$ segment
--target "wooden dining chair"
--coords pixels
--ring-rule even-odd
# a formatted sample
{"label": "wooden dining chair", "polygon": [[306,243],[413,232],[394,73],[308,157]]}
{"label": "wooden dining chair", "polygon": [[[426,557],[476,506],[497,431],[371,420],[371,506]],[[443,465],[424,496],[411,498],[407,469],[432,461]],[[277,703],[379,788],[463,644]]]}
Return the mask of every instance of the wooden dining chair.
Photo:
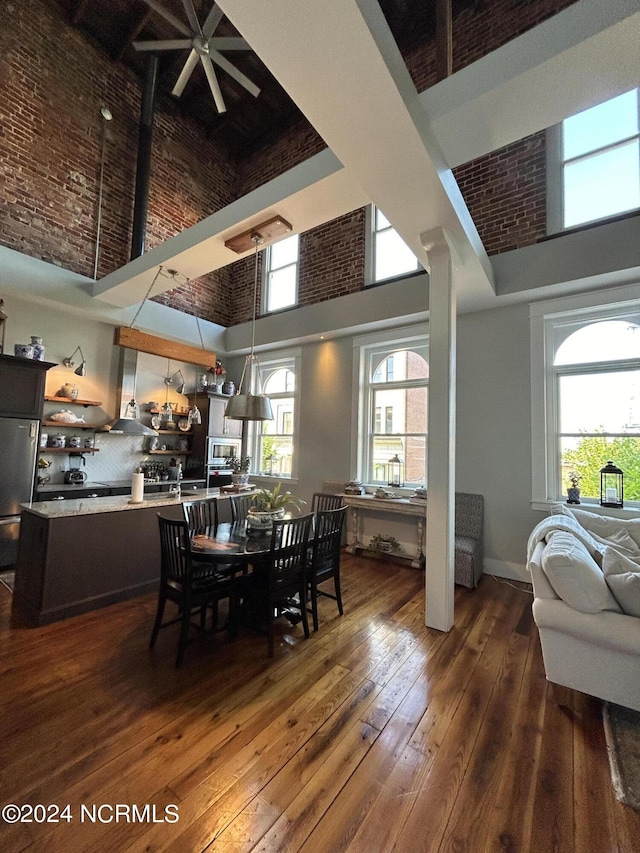
{"label": "wooden dining chair", "polygon": [[190,530],[199,532],[208,529],[216,530],[219,522],[218,517],[218,503],[216,499],[210,499],[208,500],[184,501],[182,504],[184,518],[187,523]]}
{"label": "wooden dining chair", "polygon": [[246,494],[236,494],[231,496],[230,502],[232,522],[237,522],[244,521],[247,517],[247,513],[249,509],[255,502],[255,495],[251,493]]}
{"label": "wooden dining chair", "polygon": [[[214,566],[196,562],[191,552],[189,527],[186,521],[166,518],[158,513],[161,553],[161,576],[157,611],[149,646],[154,647],[160,629],[179,622],[181,626],[176,662],[176,668],[182,665],[191,625],[204,631],[204,615],[208,605],[214,606],[214,629],[217,625],[218,602],[231,596],[232,587],[228,576],[217,571]],[[179,608],[179,615],[175,618],[163,623],[164,611],[167,600],[174,602]],[[191,620],[194,610],[199,610],[201,618],[199,626]]]}
{"label": "wooden dining chair", "polygon": [[312,498],[312,505],[311,510],[314,515],[321,511],[338,509],[345,506],[342,496],[338,494],[323,492],[314,492]]}
{"label": "wooden dining chair", "polygon": [[269,553],[264,571],[254,572],[254,581],[252,591],[254,607],[260,607],[266,616],[266,626],[269,656],[274,657],[274,621],[278,613],[283,611],[290,612],[293,608],[299,612],[303,625],[305,638],[309,638],[309,630],[306,601],[307,597],[306,558],[313,516],[309,514],[290,519],[273,521]]}
{"label": "wooden dining chair", "polygon": [[[340,615],[343,615],[340,575],[341,542],[346,510],[346,505],[335,509],[319,511],[315,517],[315,534],[310,549],[310,557],[307,575],[308,584],[310,595],[314,631],[318,631],[318,596],[324,596],[336,600]],[[318,587],[331,578],[334,583],[334,594]]]}

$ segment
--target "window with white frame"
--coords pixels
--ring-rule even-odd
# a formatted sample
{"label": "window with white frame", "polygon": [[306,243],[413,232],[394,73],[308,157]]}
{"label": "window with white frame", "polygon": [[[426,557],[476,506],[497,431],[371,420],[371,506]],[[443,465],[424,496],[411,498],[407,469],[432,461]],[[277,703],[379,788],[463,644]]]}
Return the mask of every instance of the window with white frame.
{"label": "window with white frame", "polygon": [[288,478],[295,476],[296,447],[297,441],[297,355],[266,362],[261,362],[260,369],[263,392],[270,400],[274,417],[271,421],[254,422],[251,426],[249,437],[253,473]]}
{"label": "window with white frame", "polygon": [[299,235],[293,235],[271,245],[266,251],[265,287],[264,288],[263,311],[267,313],[293,306],[297,303],[298,268],[299,252]]}
{"label": "window with white frame", "polygon": [[[606,306],[533,318],[532,332],[544,335],[544,378],[537,388],[543,393],[536,403],[535,380],[533,375],[534,451],[536,446],[536,419],[540,428],[544,428],[544,450],[538,439],[538,453],[534,453],[534,498],[550,500],[566,499],[570,473],[578,474],[582,502],[600,503],[600,469],[610,460],[624,471],[625,504],[640,502],[640,310],[637,303]],[[545,457],[545,494],[543,498],[541,471],[535,471]],[[541,417],[540,404],[544,413],[544,424]]]}
{"label": "window with white frame", "polygon": [[548,180],[548,231],[552,233],[636,209],[640,206],[639,90],[635,89],[568,118],[549,133]]}
{"label": "window with white frame", "polygon": [[420,340],[382,343],[360,347],[361,373],[364,381],[361,386],[361,420],[359,432],[360,478],[366,483],[387,485],[390,481],[390,460],[397,455],[403,464],[405,485],[425,485],[427,442],[428,362],[428,346],[423,335]]}
{"label": "window with white frame", "polygon": [[420,265],[414,254],[391,225],[382,212],[376,206],[371,207],[371,273],[369,277],[371,283],[375,283],[399,276],[415,272],[420,269]]}

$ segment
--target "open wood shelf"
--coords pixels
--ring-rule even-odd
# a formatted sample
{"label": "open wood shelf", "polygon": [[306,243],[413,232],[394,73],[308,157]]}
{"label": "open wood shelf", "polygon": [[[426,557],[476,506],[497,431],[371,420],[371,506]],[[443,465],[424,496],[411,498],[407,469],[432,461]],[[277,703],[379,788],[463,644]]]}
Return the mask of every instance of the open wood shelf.
{"label": "open wood shelf", "polygon": [[102,427],[98,425],[87,424],[83,422],[77,423],[70,423],[47,420],[43,420],[42,423],[43,426],[59,428],[63,427],[68,428],[82,430],[100,430]]}
{"label": "open wood shelf", "polygon": [[90,454],[99,452],[100,448],[68,447],[61,448],[48,447],[44,448],[39,448],[39,455],[56,454],[70,454],[75,455],[88,453]]}
{"label": "open wood shelf", "polygon": [[76,398],[77,399],[54,395],[45,395],[45,401],[58,402],[64,402],[81,405],[86,407],[91,406],[102,406],[102,402],[87,400]]}

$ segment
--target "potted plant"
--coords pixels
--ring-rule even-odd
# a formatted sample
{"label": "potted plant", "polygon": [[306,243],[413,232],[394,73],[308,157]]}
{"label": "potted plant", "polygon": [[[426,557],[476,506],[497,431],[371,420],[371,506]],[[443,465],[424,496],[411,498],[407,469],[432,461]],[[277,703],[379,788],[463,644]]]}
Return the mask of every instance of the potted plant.
{"label": "potted plant", "polygon": [[567,476],[569,484],[567,491],[568,496],[567,503],[572,504],[580,504],[580,494],[579,483],[581,479],[581,475],[574,470],[569,472]]}
{"label": "potted plant", "polygon": [[367,549],[368,550],[379,556],[385,553],[398,553],[403,549],[394,536],[388,535],[377,534],[371,538],[371,539]]}
{"label": "potted plant", "polygon": [[232,481],[233,485],[246,485],[249,478],[249,472],[251,460],[250,456],[243,457],[241,456],[230,456],[228,462],[229,466],[232,470]]}
{"label": "potted plant", "polygon": [[258,489],[255,494],[254,505],[248,510],[247,519],[248,527],[253,530],[270,530],[273,521],[284,517],[286,508],[290,505],[300,509],[306,502],[287,491],[282,491],[282,483],[278,482],[272,489]]}

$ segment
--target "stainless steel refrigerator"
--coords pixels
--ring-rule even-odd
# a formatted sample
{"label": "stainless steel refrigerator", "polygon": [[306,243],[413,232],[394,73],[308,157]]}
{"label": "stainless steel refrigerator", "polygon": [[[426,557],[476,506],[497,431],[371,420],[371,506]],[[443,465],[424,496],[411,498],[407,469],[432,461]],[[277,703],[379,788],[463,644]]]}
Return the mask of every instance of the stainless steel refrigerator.
{"label": "stainless steel refrigerator", "polygon": [[1,417],[0,422],[0,572],[16,563],[20,523],[20,504],[31,502],[34,483],[36,459],[38,447],[39,420]]}

